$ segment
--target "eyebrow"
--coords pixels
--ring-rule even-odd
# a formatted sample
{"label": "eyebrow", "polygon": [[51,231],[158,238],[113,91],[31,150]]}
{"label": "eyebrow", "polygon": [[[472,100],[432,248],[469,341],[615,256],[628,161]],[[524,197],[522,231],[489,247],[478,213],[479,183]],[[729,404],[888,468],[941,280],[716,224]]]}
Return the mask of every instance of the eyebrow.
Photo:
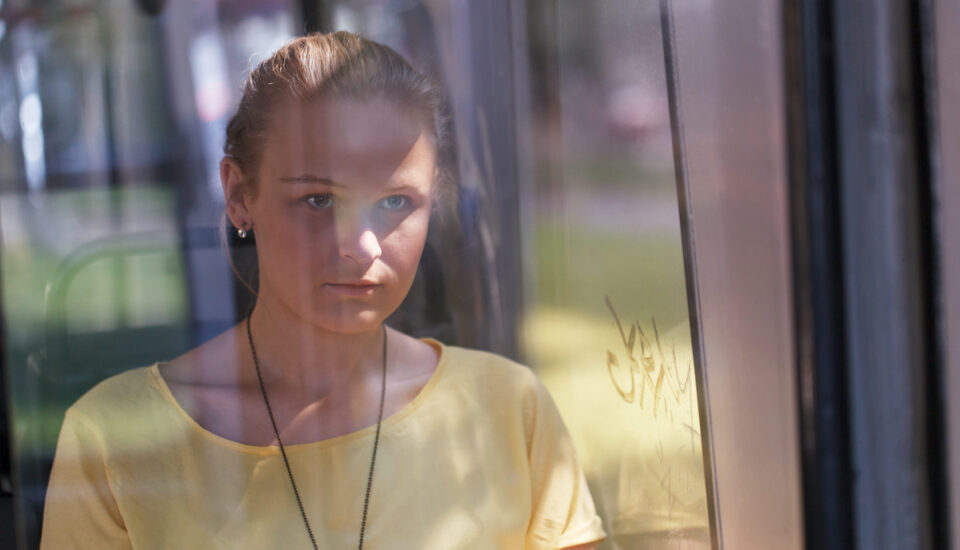
{"label": "eyebrow", "polygon": [[[279,181],[286,183],[322,184],[334,187],[344,187],[343,185],[329,178],[308,174],[293,176],[286,176],[279,178]],[[415,190],[419,188],[410,182],[405,178],[401,178],[396,185],[391,186],[387,191],[394,192],[409,190]]]}
{"label": "eyebrow", "polygon": [[342,186],[329,178],[308,174],[301,174],[303,175],[291,176],[286,176],[278,179],[282,182],[289,183],[318,183],[336,187]]}

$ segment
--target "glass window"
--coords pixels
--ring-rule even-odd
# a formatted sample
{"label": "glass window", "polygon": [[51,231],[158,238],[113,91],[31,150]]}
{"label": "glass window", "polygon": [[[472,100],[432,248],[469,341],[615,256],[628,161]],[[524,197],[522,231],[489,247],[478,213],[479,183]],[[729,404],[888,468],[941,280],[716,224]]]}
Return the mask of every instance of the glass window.
{"label": "glass window", "polygon": [[524,229],[534,255],[527,286],[531,291],[523,325],[527,354],[556,397],[578,443],[611,536],[610,548],[711,548],[701,429],[689,323],[670,121],[660,8],[656,3],[608,2],[597,4],[543,2],[531,15],[539,25],[531,27],[532,63],[552,68],[535,86],[538,93],[532,104],[537,176],[531,183]]}
{"label": "glass window", "polygon": [[[355,544],[358,533],[373,547],[384,542],[386,508],[406,513],[402,531],[432,549],[490,536],[490,524],[527,547],[598,543],[598,548],[713,548],[697,368],[692,340],[661,8],[657,3],[520,1],[474,2],[401,1],[297,3],[278,0],[133,2],[114,0],[97,3],[55,2],[48,12],[3,7],[0,35],[0,160],[0,218],[6,377],[21,548],[38,548],[47,482],[57,442],[98,426],[99,413],[64,411],[97,384],[149,373],[167,412],[127,403],[118,441],[99,433],[96,448],[124,447],[100,474],[127,482],[112,498],[128,490],[155,513],[176,497],[187,525],[209,525],[216,544],[269,546],[280,525],[289,536]],[[306,274],[323,271],[321,248],[335,239],[341,257],[378,259],[394,252],[389,238],[420,205],[416,182],[372,199],[372,177],[347,185],[352,169],[367,176],[391,158],[388,146],[405,119],[366,96],[352,103],[282,103],[284,122],[249,126],[278,175],[275,226],[243,223],[250,211],[223,209],[233,173],[248,190],[243,153],[233,148],[223,164],[225,136],[249,71],[303,30],[305,5],[326,30],[347,30],[390,47],[439,85],[447,115],[428,128],[446,195],[437,195],[418,268],[402,305],[382,306],[394,331],[422,339],[404,349],[436,350],[440,366],[458,356],[478,372],[463,371],[450,403],[474,413],[433,412],[433,435],[411,419],[440,400],[441,376],[413,372],[388,391],[385,373],[379,414],[342,413],[380,388],[377,376],[334,415],[320,397],[305,405],[265,379],[254,343],[257,326],[242,322],[258,301],[247,286],[293,296],[311,285]],[[264,368],[281,340],[302,362],[320,361],[310,339],[279,331],[260,345]],[[178,463],[183,479],[125,470],[182,446],[191,458]],[[339,272],[333,285],[351,304],[379,291],[363,271]],[[234,360],[257,370],[213,379],[189,377]],[[352,328],[320,358],[344,357],[361,330]],[[436,516],[412,506],[411,487],[435,497]],[[527,470],[517,470],[507,443],[519,436]],[[371,144],[360,162],[348,163],[352,137]],[[188,349],[220,352],[190,356],[196,369],[174,370]],[[116,528],[123,504],[93,519]],[[348,483],[361,463],[368,494]],[[317,305],[304,300],[276,301],[295,312]],[[322,492],[363,507],[336,510]],[[303,459],[318,441],[328,463]],[[331,174],[281,171],[304,166],[328,168]],[[204,483],[223,489],[210,504]],[[325,396],[316,377],[299,381]],[[375,215],[381,229],[357,230]],[[346,322],[318,317],[301,326]],[[488,350],[506,359],[492,359],[465,349]],[[257,502],[276,503],[268,518]],[[448,444],[438,457],[422,450]],[[286,433],[289,451],[275,449]],[[522,517],[500,510],[533,510]]]}
{"label": "glass window", "polygon": [[230,275],[217,236],[218,165],[225,122],[238,97],[240,82],[252,59],[265,56],[293,34],[298,13],[284,2],[263,2],[237,6],[207,2],[167,2],[163,18],[151,15],[137,2],[48,2],[44,10],[15,2],[2,3],[0,28],[0,169],[4,342],[3,364],[6,380],[19,548],[37,548],[47,478],[65,409],[92,386],[110,375],[180,353],[220,329],[234,316],[234,294],[224,284]]}

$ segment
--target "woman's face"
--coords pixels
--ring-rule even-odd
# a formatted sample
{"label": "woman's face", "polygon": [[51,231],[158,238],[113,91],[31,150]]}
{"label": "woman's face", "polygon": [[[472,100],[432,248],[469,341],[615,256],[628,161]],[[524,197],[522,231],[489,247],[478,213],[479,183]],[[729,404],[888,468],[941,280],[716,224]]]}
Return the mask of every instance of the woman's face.
{"label": "woman's face", "polygon": [[[227,209],[235,225],[255,229],[260,272],[259,300],[284,307],[302,319],[328,331],[352,333],[374,329],[399,306],[411,286],[426,239],[436,165],[435,144],[421,119],[412,111],[387,100],[356,101],[332,98],[309,101],[289,101],[276,107],[263,145],[257,176],[256,196],[246,194]],[[226,186],[236,165],[227,161],[222,172]]]}

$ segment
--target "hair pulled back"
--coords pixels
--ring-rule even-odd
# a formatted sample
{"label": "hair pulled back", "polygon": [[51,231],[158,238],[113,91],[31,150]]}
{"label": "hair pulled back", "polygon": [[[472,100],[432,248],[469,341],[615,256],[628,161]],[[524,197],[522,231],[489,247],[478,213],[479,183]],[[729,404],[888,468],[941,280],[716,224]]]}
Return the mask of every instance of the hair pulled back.
{"label": "hair pulled back", "polygon": [[[292,40],[255,68],[246,80],[237,111],[227,125],[224,154],[238,164],[249,185],[254,187],[247,192],[256,192],[256,175],[265,136],[274,107],[281,101],[289,99],[305,100],[332,97],[360,100],[387,99],[418,112],[433,137],[440,163],[447,145],[445,103],[440,89],[432,80],[416,69],[402,56],[391,48],[345,31],[326,34],[313,34]],[[447,185],[442,182],[436,182],[434,187]]]}

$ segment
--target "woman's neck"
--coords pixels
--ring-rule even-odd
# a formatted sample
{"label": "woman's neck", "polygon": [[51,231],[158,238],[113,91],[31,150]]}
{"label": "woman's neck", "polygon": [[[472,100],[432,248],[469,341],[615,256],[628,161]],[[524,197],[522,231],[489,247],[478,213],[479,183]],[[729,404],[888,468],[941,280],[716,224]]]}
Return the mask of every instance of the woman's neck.
{"label": "woman's neck", "polygon": [[[318,398],[333,392],[339,392],[357,384],[363,384],[373,375],[379,381],[382,364],[382,349],[385,332],[381,324],[364,332],[346,334],[329,331],[305,321],[283,305],[261,297],[251,315],[250,330],[265,385],[299,390]],[[246,327],[244,321],[243,334],[242,345],[246,345]]]}

